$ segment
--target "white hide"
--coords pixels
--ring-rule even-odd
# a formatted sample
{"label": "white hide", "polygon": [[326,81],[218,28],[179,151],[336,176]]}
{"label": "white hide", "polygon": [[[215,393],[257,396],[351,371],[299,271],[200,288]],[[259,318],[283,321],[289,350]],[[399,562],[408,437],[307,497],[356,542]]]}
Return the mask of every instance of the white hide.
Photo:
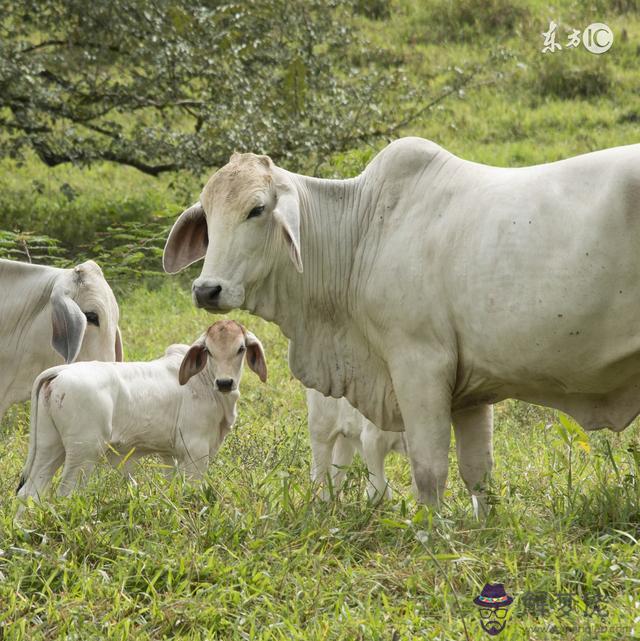
{"label": "white hide", "polygon": [[[324,396],[315,390],[307,389],[308,422],[312,454],[312,479],[316,482],[324,484],[323,495],[325,499],[330,497],[332,491],[336,493],[340,490],[345,476],[345,467],[351,464],[355,452],[358,452],[365,462],[368,471],[367,494],[371,500],[391,497],[391,491],[384,472],[384,461],[389,452],[394,451],[406,455],[404,433],[383,431],[369,421],[345,399],[336,399]],[[327,481],[332,485],[327,488]]]}
{"label": "white hide", "polygon": [[[118,327],[119,313],[117,302],[98,265],[91,260],[70,269],[61,269],[0,259],[0,412],[0,421],[8,407],[13,403],[27,400],[36,376],[45,369],[64,362],[97,360],[104,361],[122,360],[122,345]],[[91,322],[87,322],[87,313]]]}
{"label": "white hide", "polygon": [[[200,195],[199,214],[177,220],[165,247],[165,270],[178,271],[190,260],[206,257],[200,277],[193,283],[196,302],[212,311],[239,307],[276,322],[289,339],[291,371],[307,386],[334,397],[344,396],[375,424],[391,430],[405,429],[419,499],[434,504],[442,497],[447,474],[450,427],[454,423],[461,474],[471,492],[481,495],[492,464],[490,404],[511,397],[560,409],[576,418],[587,429],[624,429],[640,412],[640,326],[637,321],[640,292],[640,145],[598,151],[556,162],[523,168],[499,168],[466,161],[423,139],[407,138],[395,141],[378,154],[358,177],[347,180],[322,180],[286,172],[264,156],[237,155],[211,178]],[[249,210],[264,204],[262,215],[248,219]]]}
{"label": "white hide", "polygon": [[[251,360],[255,354],[248,349],[250,339],[266,376],[262,346],[252,333],[242,333],[239,346],[233,346],[233,356],[222,364],[213,356],[214,350],[205,334],[193,345],[171,345],[162,358],[149,362],[103,363],[76,363],[52,368],[39,375],[33,387],[29,452],[18,490],[18,498],[41,497],[57,469],[64,464],[57,493],[65,495],[85,483],[96,463],[105,455],[113,465],[122,465],[124,472],[131,473],[133,462],[145,455],[158,454],[172,472],[176,463],[178,469],[190,478],[201,478],[235,420],[240,381],[245,351],[250,367],[256,371]],[[201,349],[204,360],[198,360],[198,368],[186,373],[186,364],[193,349]],[[219,382],[233,380],[233,387],[227,392],[219,391]]]}

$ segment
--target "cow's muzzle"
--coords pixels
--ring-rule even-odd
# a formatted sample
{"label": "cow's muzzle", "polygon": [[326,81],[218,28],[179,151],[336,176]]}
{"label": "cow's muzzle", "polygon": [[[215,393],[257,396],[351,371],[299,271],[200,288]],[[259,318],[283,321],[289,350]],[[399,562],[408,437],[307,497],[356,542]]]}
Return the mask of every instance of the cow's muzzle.
{"label": "cow's muzzle", "polygon": [[193,295],[195,303],[198,307],[210,310],[218,310],[220,306],[220,294],[222,291],[222,285],[215,285],[213,286],[193,286]]}
{"label": "cow's muzzle", "polygon": [[223,392],[221,393],[226,393],[230,392],[234,390],[234,379],[230,378],[226,378],[224,379],[216,379],[216,384],[218,391]]}

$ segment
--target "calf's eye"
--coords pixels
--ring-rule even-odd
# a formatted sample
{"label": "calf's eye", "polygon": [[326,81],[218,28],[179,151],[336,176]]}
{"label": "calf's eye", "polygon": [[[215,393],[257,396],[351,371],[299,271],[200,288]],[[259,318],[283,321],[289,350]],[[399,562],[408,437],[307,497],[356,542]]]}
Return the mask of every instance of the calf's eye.
{"label": "calf's eye", "polygon": [[85,316],[87,320],[87,323],[90,324],[94,325],[99,328],[100,324],[98,314],[94,312],[85,312]]}
{"label": "calf's eye", "polygon": [[260,205],[262,206],[257,206],[252,209],[249,213],[246,219],[250,219],[261,215],[265,209],[264,205]]}
{"label": "calf's eye", "polygon": [[243,354],[246,350],[246,348],[243,344],[238,350],[237,354]]}

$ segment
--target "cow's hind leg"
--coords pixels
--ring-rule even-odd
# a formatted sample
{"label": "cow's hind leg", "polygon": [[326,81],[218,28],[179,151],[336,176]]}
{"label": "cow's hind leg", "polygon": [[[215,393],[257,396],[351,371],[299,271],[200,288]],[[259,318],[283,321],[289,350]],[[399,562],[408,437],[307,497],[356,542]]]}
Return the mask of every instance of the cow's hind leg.
{"label": "cow's hind leg", "polygon": [[76,490],[80,489],[87,483],[88,479],[99,459],[103,454],[98,447],[89,453],[85,451],[81,458],[73,454],[65,458],[65,462],[61,478],[57,490],[58,496],[68,496]]}
{"label": "cow's hind leg", "polygon": [[81,440],[77,432],[69,435],[69,439],[66,443],[66,453],[64,466],[57,492],[58,496],[67,496],[76,490],[82,488],[87,482],[95,466],[101,458],[106,457],[107,449],[104,438],[99,438],[96,434],[108,434],[111,430],[104,429],[95,431],[90,437]]}
{"label": "cow's hind leg", "polygon": [[454,413],[453,419],[459,470],[462,478],[473,498],[475,515],[486,514],[487,506],[486,495],[493,464],[493,449],[492,440],[493,418],[493,407],[489,405],[483,405]]}
{"label": "cow's hind leg", "polygon": [[55,473],[63,463],[65,455],[65,450],[58,431],[46,410],[41,404],[38,414],[37,424],[32,427],[36,432],[36,437],[32,442],[36,452],[31,452],[27,460],[27,467],[23,472],[17,491],[18,498],[23,500],[29,497],[39,500],[45,492]]}

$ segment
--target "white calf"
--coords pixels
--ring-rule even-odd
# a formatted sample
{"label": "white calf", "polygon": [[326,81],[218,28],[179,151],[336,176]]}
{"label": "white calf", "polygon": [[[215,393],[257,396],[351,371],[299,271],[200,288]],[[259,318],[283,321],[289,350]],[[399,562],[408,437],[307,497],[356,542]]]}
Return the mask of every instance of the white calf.
{"label": "white calf", "polygon": [[32,408],[29,453],[18,491],[19,498],[40,497],[58,468],[65,463],[57,493],[65,495],[84,483],[101,456],[106,455],[112,464],[120,464],[130,473],[132,461],[144,455],[157,454],[167,463],[176,463],[179,470],[192,478],[201,478],[235,420],[244,355],[250,368],[266,382],[267,370],[262,345],[256,337],[235,321],[221,320],[212,325],[192,346],[172,344],[161,359],[149,362],[108,363],[94,362],[63,365],[46,370],[35,381],[32,393]]}
{"label": "white calf", "polygon": [[364,460],[368,470],[367,494],[371,500],[391,497],[391,491],[384,473],[384,459],[391,450],[406,455],[406,444],[403,432],[383,431],[368,420],[344,398],[338,399],[327,397],[312,389],[307,389],[308,420],[313,460],[312,465],[312,479],[317,482],[324,483],[323,496],[326,500],[330,495],[330,489],[325,485],[328,480],[334,492],[338,492],[344,480],[345,469],[352,461],[355,451],[358,451]]}

